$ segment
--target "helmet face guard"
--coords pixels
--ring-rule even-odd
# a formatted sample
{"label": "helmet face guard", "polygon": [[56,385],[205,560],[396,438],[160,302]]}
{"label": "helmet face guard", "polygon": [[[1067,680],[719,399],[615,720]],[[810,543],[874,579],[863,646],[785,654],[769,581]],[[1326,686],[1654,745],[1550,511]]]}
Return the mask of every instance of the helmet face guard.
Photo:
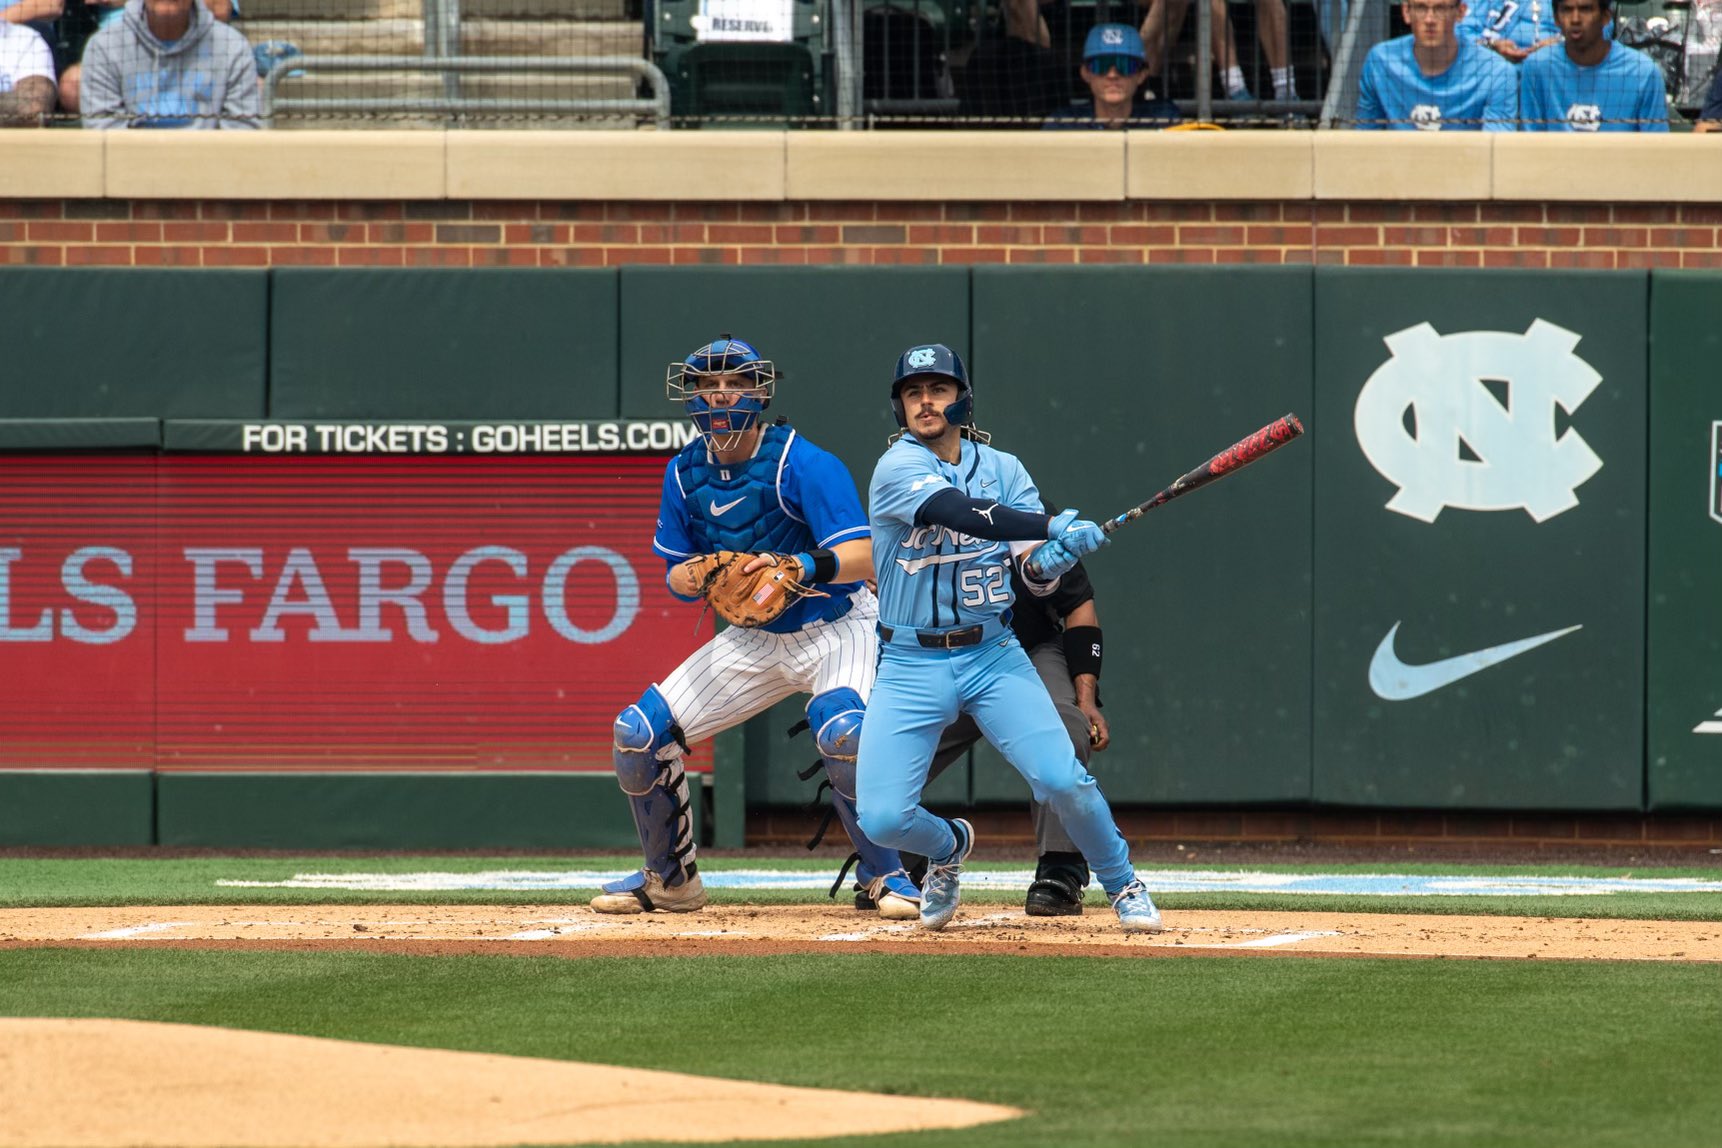
{"label": "helmet face guard", "polygon": [[943,413],[948,423],[959,428],[962,434],[978,442],[986,442],[990,437],[974,426],[974,397],[965,366],[960,356],[942,343],[913,347],[903,353],[898,360],[891,388],[891,403],[895,419],[901,431],[893,440],[908,430],[907,414],[901,395],[902,387],[911,380],[926,378],[942,378],[955,383],[958,388],[958,398],[945,407]]}
{"label": "helmet face guard", "polygon": [[[666,375],[666,395],[670,400],[680,402],[711,450],[727,450],[738,444],[742,436],[760,424],[761,416],[773,397],[778,374],[772,362],[761,358],[751,344],[725,335],[689,355],[684,361],[669,365]],[[744,379],[745,391],[731,385],[712,387],[708,381],[715,379]],[[727,405],[715,405],[709,400],[719,391],[731,397]]]}

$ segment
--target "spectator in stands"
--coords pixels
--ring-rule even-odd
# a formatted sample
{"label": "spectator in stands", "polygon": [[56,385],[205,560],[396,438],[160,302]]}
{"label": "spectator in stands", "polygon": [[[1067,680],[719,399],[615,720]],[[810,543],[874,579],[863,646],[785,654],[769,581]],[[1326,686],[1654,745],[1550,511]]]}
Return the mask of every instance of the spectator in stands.
{"label": "spectator in stands", "polygon": [[87,46],[80,102],[85,127],[102,128],[136,127],[247,130],[258,127],[260,108],[258,77],[251,48],[244,35],[217,20],[203,0],[127,0],[122,17],[99,30]]}
{"label": "spectator in stands", "polygon": [[[80,98],[81,63],[69,62],[60,69],[59,95],[61,110],[71,114],[80,113]],[[71,0],[74,6],[81,4],[93,12],[93,30],[98,30],[122,18],[126,0]],[[240,15],[237,0],[203,0],[214,18],[225,24]],[[72,46],[74,59],[80,57],[89,35],[88,31]]]}
{"label": "spectator in stands", "polygon": [[1698,120],[1693,129],[1695,133],[1722,132],[1722,68],[1718,68]]}
{"label": "spectator in stands", "polygon": [[54,73],[50,49],[39,33],[23,24],[0,20],[0,126],[39,126],[45,116],[53,112],[55,104]]}
{"label": "spectator in stands", "polygon": [[1163,98],[1138,103],[1137,96],[1147,76],[1143,41],[1135,28],[1122,24],[1097,24],[1090,30],[1085,42],[1080,75],[1092,96],[1081,104],[1057,110],[1042,125],[1047,130],[1081,129],[1162,128],[1181,119],[1175,103]]}
{"label": "spectator in stands", "polygon": [[1582,132],[1611,131],[1665,131],[1669,129],[1665,83],[1660,69],[1646,54],[1604,37],[1605,29],[1613,20],[1613,0],[1555,0],[1556,17],[1564,40],[1562,47],[1533,54],[1521,67],[1520,100],[1525,130]]}
{"label": "spectator in stands", "polygon": [[1049,0],[1001,0],[1003,35],[986,38],[971,53],[965,72],[963,100],[965,114],[984,117],[1039,118],[1063,103],[1068,95],[1067,79],[1052,49],[1052,36],[1040,5]]}
{"label": "spectator in stands", "polygon": [[64,0],[0,0],[0,19],[13,24],[32,24],[45,25],[59,18],[63,10]]}
{"label": "spectator in stands", "polygon": [[[1255,0],[1257,39],[1268,62],[1275,101],[1296,100],[1294,70],[1289,59],[1288,20],[1283,0]],[[1169,47],[1181,34],[1190,0],[1149,0],[1151,5],[1140,29],[1147,49],[1149,97],[1166,94],[1161,74]],[[1254,99],[1248,87],[1225,0],[1210,0],[1212,23],[1212,49],[1215,65],[1222,78],[1222,89],[1227,99],[1245,101]]]}
{"label": "spectator in stands", "polygon": [[1470,130],[1511,131],[1516,127],[1518,76],[1499,54],[1458,38],[1455,29],[1466,8],[1457,0],[1407,0],[1401,7],[1411,33],[1376,45],[1367,55],[1361,75],[1356,127],[1362,129]]}
{"label": "spectator in stands", "polygon": [[1554,0],[1480,0],[1457,25],[1459,39],[1479,43],[1497,52],[1512,64],[1520,63],[1533,52],[1560,42],[1561,35],[1553,16]]}

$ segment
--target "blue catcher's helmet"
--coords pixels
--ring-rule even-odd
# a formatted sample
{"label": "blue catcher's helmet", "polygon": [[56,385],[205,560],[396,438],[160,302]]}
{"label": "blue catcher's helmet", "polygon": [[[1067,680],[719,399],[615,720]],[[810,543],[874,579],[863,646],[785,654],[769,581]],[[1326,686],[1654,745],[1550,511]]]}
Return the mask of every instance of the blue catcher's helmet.
{"label": "blue catcher's helmet", "polygon": [[960,390],[957,400],[946,407],[944,413],[948,423],[960,427],[963,434],[977,441],[986,442],[989,437],[976,428],[974,420],[974,396],[963,359],[948,346],[941,344],[912,346],[898,358],[891,389],[891,404],[898,426],[906,431],[908,422],[901,394],[902,385],[910,379],[928,376],[942,377],[955,382]]}
{"label": "blue catcher's helmet", "polygon": [[[733,445],[741,434],[758,425],[761,415],[773,396],[778,375],[773,363],[761,357],[752,345],[724,333],[717,339],[693,352],[683,361],[669,365],[666,376],[666,394],[671,400],[680,402],[710,446],[720,450]],[[750,382],[747,394],[735,394],[729,406],[715,407],[709,402],[710,389],[701,385],[700,381],[721,376],[737,376]]]}

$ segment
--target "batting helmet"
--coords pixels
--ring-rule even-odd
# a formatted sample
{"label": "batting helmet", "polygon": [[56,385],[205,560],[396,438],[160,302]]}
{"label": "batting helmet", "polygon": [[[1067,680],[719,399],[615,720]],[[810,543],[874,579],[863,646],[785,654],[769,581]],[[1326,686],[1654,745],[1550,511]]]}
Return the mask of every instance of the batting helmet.
{"label": "batting helmet", "polygon": [[911,347],[899,357],[892,382],[891,403],[898,426],[906,430],[908,426],[907,417],[901,395],[902,386],[909,380],[924,377],[941,377],[955,382],[959,392],[957,400],[946,407],[944,413],[948,423],[960,427],[969,437],[985,442],[986,438],[975,428],[973,390],[963,361],[957,353],[942,343]]}
{"label": "batting helmet", "polygon": [[[771,401],[779,375],[772,362],[761,357],[752,345],[725,333],[717,339],[693,352],[680,362],[669,364],[666,375],[666,394],[671,400],[680,402],[710,446],[721,449],[733,444],[739,435],[757,425],[761,414]],[[749,380],[751,387],[747,394],[734,395],[729,406],[713,407],[709,401],[710,389],[701,386],[701,380],[734,375]]]}

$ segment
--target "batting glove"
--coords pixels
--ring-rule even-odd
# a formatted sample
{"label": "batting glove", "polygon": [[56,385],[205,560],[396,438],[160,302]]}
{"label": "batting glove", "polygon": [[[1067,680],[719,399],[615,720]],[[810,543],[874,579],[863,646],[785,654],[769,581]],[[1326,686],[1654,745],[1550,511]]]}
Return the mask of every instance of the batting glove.
{"label": "batting glove", "polygon": [[1028,571],[1031,577],[1043,583],[1050,583],[1075,566],[1079,558],[1061,540],[1055,539],[1042,544],[1033,551],[1028,560]]}
{"label": "batting glove", "polygon": [[[1060,544],[1077,559],[1093,553],[1107,544],[1111,541],[1097,523],[1079,518],[1076,510],[1067,510],[1053,517],[1049,526],[1049,539]],[[1036,563],[1044,568],[1045,559]]]}

